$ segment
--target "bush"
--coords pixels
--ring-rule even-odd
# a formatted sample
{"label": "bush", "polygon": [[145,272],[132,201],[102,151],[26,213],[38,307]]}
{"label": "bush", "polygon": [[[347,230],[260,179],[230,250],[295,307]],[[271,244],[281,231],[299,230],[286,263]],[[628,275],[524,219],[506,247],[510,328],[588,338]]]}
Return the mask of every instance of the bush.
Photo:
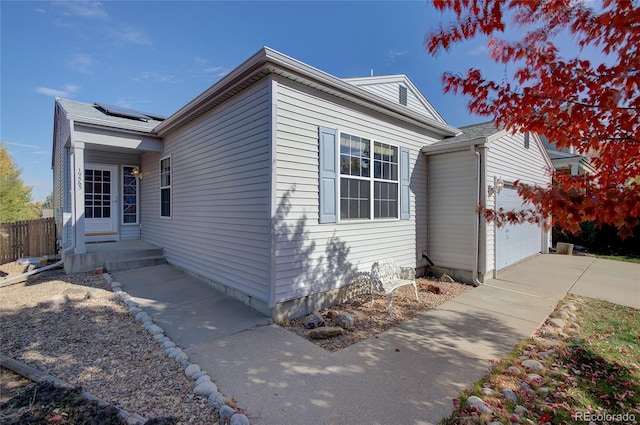
{"label": "bush", "polygon": [[581,225],[581,231],[576,235],[563,232],[559,227],[553,228],[553,239],[554,243],[561,242],[566,242],[585,247],[591,253],[602,255],[612,255],[621,256],[623,255],[640,258],[640,226],[636,226],[633,230],[633,236],[624,240],[620,239],[614,226],[608,225],[604,225],[599,228],[595,227],[592,222],[583,222]]}

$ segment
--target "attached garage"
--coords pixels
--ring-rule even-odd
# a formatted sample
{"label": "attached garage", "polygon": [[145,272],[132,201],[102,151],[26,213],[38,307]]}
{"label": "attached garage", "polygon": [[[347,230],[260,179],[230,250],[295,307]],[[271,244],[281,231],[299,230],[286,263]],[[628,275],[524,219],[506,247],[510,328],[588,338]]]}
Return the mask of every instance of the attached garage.
{"label": "attached garage", "polygon": [[[498,271],[505,268],[531,256],[542,252],[544,248],[541,226],[537,224],[528,223],[514,225],[508,224],[497,229],[496,236],[496,266]],[[504,187],[496,196],[497,205],[498,209],[502,208],[506,211],[515,210],[519,210],[523,208],[532,208],[530,204],[524,205],[515,188],[511,187]]]}
{"label": "attached garage", "polygon": [[[498,271],[541,252],[546,253],[550,244],[550,232],[539,225],[527,223],[497,228],[494,223],[488,223],[479,212],[479,204],[491,209],[500,208],[517,211],[532,207],[523,204],[514,187],[514,181],[532,185],[545,186],[550,182],[552,165],[539,137],[535,134],[511,133],[496,128],[494,121],[460,128],[463,134],[425,146],[422,151],[427,157],[428,181],[427,231],[428,247],[423,254],[434,264],[430,267],[434,273],[447,273],[457,279],[476,284],[480,283]],[[494,182],[498,180],[502,183],[497,191]]]}

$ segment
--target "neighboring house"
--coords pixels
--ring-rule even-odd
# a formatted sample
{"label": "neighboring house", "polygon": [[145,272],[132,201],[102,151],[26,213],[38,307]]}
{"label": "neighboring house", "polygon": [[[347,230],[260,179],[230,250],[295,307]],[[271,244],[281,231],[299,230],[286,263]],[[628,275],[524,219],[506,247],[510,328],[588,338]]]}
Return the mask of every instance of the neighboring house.
{"label": "neighboring house", "polygon": [[596,170],[591,163],[588,156],[577,154],[573,148],[559,148],[545,137],[541,135],[541,139],[556,171],[569,173],[571,175],[595,174]]}
{"label": "neighboring house", "polygon": [[[493,136],[465,140],[465,130],[449,126],[405,75],[342,80],[268,48],[264,48],[168,118],[107,106],[56,99],[54,127],[54,199],[67,272],[79,271],[104,264],[71,261],[76,256],[85,256],[90,243],[114,240],[141,240],[161,247],[168,262],[212,282],[253,307],[275,317],[301,315],[330,304],[349,291],[348,287],[377,260],[391,258],[403,266],[425,269],[428,257],[449,269],[457,268],[472,281],[473,255],[466,255],[453,265],[441,254],[460,245],[434,243],[447,238],[437,235],[442,226],[466,229],[478,218],[476,197],[458,205],[453,200],[462,199],[462,192],[445,186],[454,183],[485,192],[488,181],[476,179],[477,149],[480,158],[493,157]],[[534,135],[531,150],[516,149],[507,155],[523,155],[527,158],[499,157],[497,147],[511,137],[497,131],[496,172],[508,182],[518,178],[542,183],[540,166],[548,159]],[[429,146],[465,145],[465,159],[441,171],[448,181],[440,188],[435,173],[439,158],[460,156],[457,151],[430,151]],[[473,249],[473,241],[491,239],[490,226],[479,222],[480,240],[471,228],[464,250]],[[474,277],[482,279],[490,269],[488,260],[483,259]],[[546,252],[546,244],[536,244],[535,252]],[[451,210],[437,212],[437,203]],[[538,241],[547,234],[538,228]]]}

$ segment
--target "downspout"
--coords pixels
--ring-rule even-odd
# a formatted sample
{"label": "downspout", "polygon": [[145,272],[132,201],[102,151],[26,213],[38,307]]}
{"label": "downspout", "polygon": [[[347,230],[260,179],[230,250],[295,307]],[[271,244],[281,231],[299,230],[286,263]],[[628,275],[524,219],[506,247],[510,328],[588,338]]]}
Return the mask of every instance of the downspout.
{"label": "downspout", "polygon": [[[480,205],[484,205],[484,180],[483,175],[486,175],[486,146],[477,147],[476,145],[470,147],[472,151],[476,156],[476,175],[477,179],[476,194],[476,212],[474,215],[474,240],[472,284],[475,288],[485,282],[478,280],[479,260],[479,255],[481,239],[480,228],[481,212],[478,207]],[[478,148],[483,151],[479,153]]]}

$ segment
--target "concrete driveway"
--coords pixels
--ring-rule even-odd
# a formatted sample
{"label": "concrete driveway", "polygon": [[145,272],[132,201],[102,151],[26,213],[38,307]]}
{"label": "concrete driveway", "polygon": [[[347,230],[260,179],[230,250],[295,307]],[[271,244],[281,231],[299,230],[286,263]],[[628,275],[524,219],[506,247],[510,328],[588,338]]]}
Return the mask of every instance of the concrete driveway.
{"label": "concrete driveway", "polygon": [[239,407],[246,408],[253,425],[294,424],[410,424],[419,425],[436,423],[453,409],[451,400],[488,372],[492,360],[505,356],[519,341],[530,336],[568,292],[589,297],[598,297],[640,309],[640,265],[584,257],[540,255],[500,273],[499,277],[396,328],[335,353],[330,353],[276,325],[261,326],[265,317],[236,301],[220,294],[202,282],[168,265],[115,274],[114,278],[165,330],[168,336],[188,353],[191,361],[207,371],[225,395],[235,398]]}

